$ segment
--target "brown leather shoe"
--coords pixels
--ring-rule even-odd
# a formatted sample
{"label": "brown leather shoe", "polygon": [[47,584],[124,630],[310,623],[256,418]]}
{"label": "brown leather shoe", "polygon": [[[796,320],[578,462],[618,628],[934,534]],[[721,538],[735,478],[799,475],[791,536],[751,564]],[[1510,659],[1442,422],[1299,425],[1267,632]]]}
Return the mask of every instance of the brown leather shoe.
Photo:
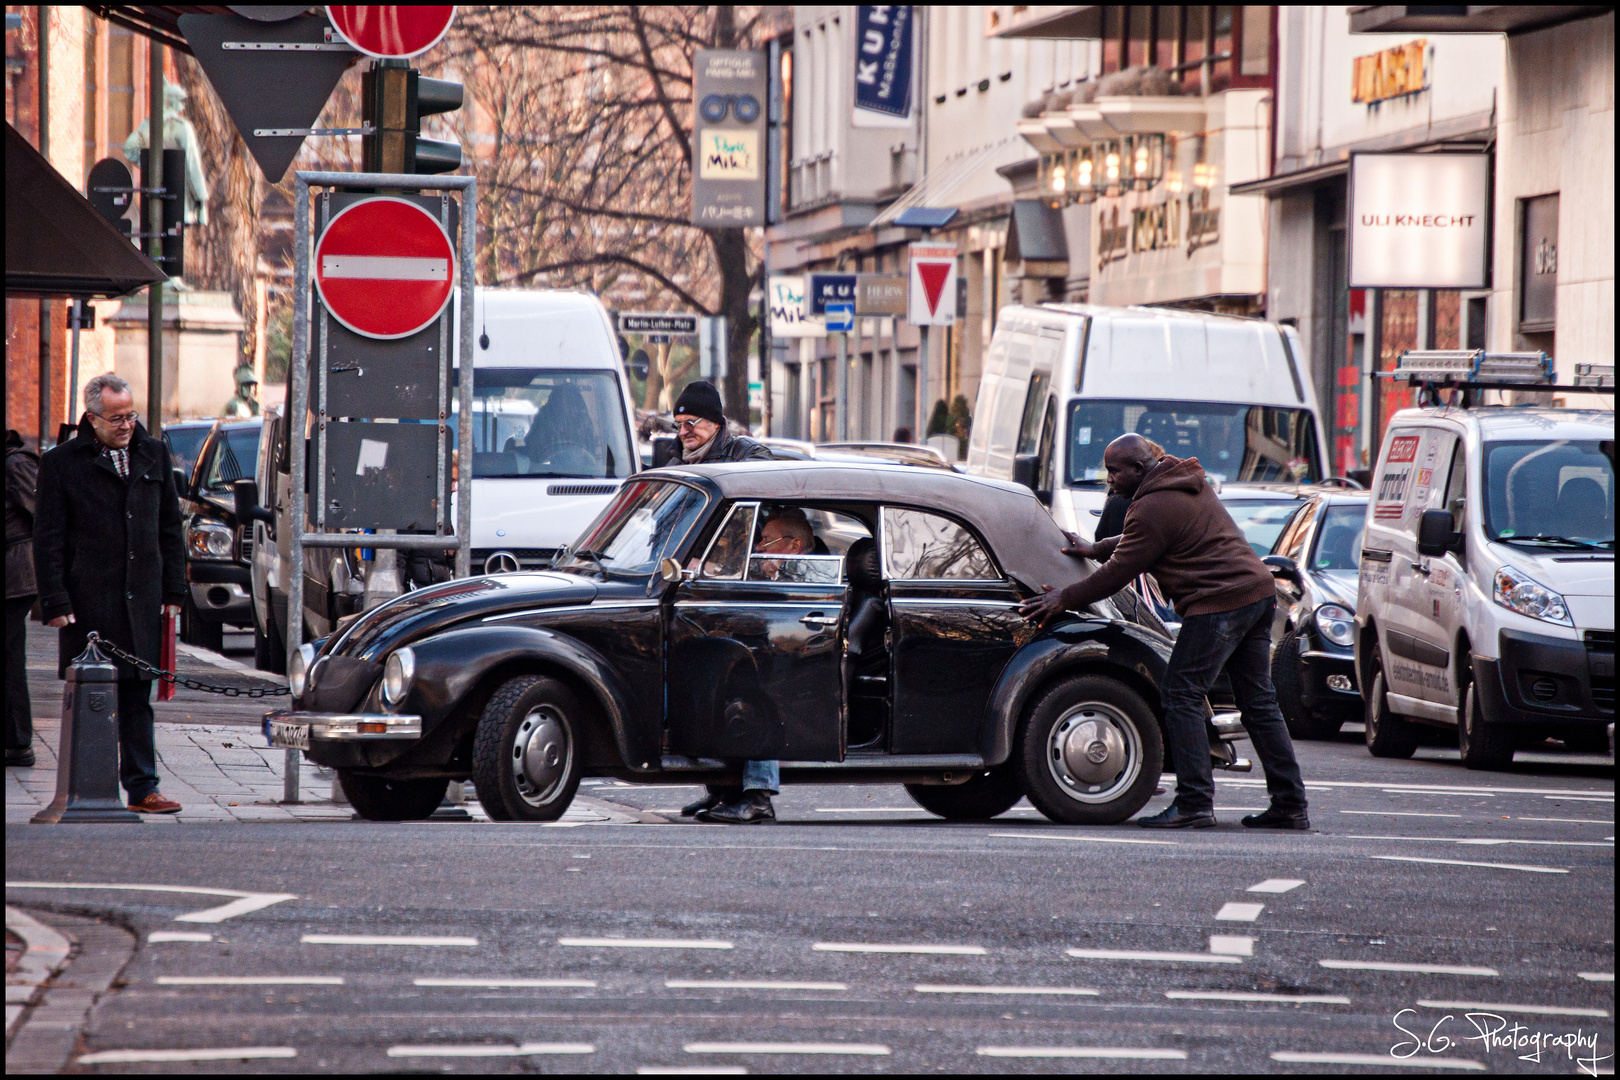
{"label": "brown leather shoe", "polygon": [[131,802],[128,807],[132,811],[141,813],[162,814],[169,814],[178,813],[182,808],[181,804],[165,797],[160,792],[154,791],[138,802]]}

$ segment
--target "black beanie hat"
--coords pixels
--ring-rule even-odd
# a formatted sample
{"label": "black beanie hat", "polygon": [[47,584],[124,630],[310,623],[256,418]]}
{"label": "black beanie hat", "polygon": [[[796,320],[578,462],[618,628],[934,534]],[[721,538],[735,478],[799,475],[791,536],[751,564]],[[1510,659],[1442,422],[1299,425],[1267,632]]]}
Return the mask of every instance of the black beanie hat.
{"label": "black beanie hat", "polygon": [[689,415],[712,421],[723,426],[725,422],[719,393],[715,386],[706,381],[695,381],[685,387],[677,400],[673,409],[673,415]]}

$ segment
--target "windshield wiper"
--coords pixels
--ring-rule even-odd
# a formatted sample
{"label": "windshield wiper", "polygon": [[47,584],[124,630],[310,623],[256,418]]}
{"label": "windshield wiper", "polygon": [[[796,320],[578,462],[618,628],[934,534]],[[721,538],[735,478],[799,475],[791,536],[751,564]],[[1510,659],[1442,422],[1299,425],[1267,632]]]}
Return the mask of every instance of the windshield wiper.
{"label": "windshield wiper", "polygon": [[607,573],[605,562],[613,559],[610,555],[581,548],[570,552],[570,560],[577,558],[585,558],[595,563],[598,571],[606,579]]}
{"label": "windshield wiper", "polygon": [[1499,537],[1500,542],[1511,543],[1527,542],[1551,544],[1593,550],[1612,550],[1613,540],[1601,542],[1593,542],[1569,538],[1555,535],[1538,534],[1527,536]]}

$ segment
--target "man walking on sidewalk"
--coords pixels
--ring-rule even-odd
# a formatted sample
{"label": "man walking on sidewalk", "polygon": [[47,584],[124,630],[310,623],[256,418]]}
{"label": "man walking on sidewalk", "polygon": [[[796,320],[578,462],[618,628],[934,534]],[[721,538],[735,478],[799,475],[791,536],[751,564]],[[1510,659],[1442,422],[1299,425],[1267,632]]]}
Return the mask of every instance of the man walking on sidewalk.
{"label": "man walking on sidewalk", "polygon": [[1206,694],[1223,668],[1228,674],[1252,744],[1263,767],[1272,805],[1264,812],[1242,818],[1245,827],[1308,830],[1306,793],[1270,677],[1270,635],[1276,600],[1274,581],[1209,485],[1197,460],[1171,457],[1140,435],[1126,434],[1109,443],[1103,458],[1112,491],[1131,500],[1120,536],[1092,544],[1071,535],[1066,554],[1105,561],[1091,575],[1057,592],[1050,590],[1023,603],[1021,613],[1042,625],[1064,610],[1077,610],[1116,593],[1143,572],[1150,572],[1183,619],[1161,688],[1167,734],[1178,780],[1176,799],[1169,808],[1138,823],[1149,828],[1214,827],[1212,767],[1205,728]]}
{"label": "man walking on sidewalk", "polygon": [[6,482],[5,505],[6,557],[5,631],[6,658],[7,766],[30,767],[36,763],[32,746],[33,730],[26,669],[26,621],[37,594],[32,543],[39,456],[25,447],[18,432],[8,429],[6,436]]}
{"label": "man walking on sidewalk", "polygon": [[[186,591],[185,560],[179,507],[166,447],[139,424],[129,384],[114,374],[95,377],[85,386],[86,411],[75,437],[44,454],[40,464],[34,544],[39,601],[48,626],[59,628],[59,675],[84,648],[90,631],[155,667],[160,661],[163,616],[177,613]],[[151,813],[177,813],[182,806],[158,793],[151,675],[119,662],[118,701],[121,779],[133,811]]]}

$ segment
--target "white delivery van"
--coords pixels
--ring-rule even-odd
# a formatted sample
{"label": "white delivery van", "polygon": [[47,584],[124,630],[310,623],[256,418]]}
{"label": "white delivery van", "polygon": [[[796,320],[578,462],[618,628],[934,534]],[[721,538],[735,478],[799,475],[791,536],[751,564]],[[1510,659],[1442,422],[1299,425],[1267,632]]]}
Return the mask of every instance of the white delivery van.
{"label": "white delivery van", "polygon": [[1113,438],[1131,432],[1143,434],[1177,457],[1196,457],[1217,484],[1320,482],[1327,459],[1312,381],[1294,328],[1243,318],[1146,307],[1115,308],[1076,304],[1046,304],[1003,308],[983,367],[967,457],[967,472],[1023,482],[1047,502],[1059,526],[1091,539],[1107,493],[1102,451]]}
{"label": "white delivery van", "polygon": [[1370,751],[1380,757],[1410,757],[1418,743],[1416,724],[1456,729],[1463,762],[1470,768],[1505,768],[1518,744],[1556,736],[1573,750],[1607,751],[1614,714],[1614,412],[1500,406],[1404,410],[1391,418],[1378,461],[1364,534],[1357,606],[1355,652]]}
{"label": "white delivery van", "polygon": [[[472,572],[476,574],[547,567],[556,551],[573,541],[607,503],[623,479],[639,469],[630,394],[611,320],[597,297],[574,291],[479,289],[475,295],[473,339]],[[285,664],[288,546],[282,522],[289,512],[289,469],[282,418],[270,415],[258,467],[258,492],[274,492],[267,520],[254,520],[252,544],[256,647],[260,666],[277,671]],[[339,619],[358,610],[365,587],[356,549],[306,553],[303,609],[309,638],[330,634]],[[459,341],[459,302],[452,300],[452,341]],[[459,498],[468,487],[459,481],[451,502]]]}

